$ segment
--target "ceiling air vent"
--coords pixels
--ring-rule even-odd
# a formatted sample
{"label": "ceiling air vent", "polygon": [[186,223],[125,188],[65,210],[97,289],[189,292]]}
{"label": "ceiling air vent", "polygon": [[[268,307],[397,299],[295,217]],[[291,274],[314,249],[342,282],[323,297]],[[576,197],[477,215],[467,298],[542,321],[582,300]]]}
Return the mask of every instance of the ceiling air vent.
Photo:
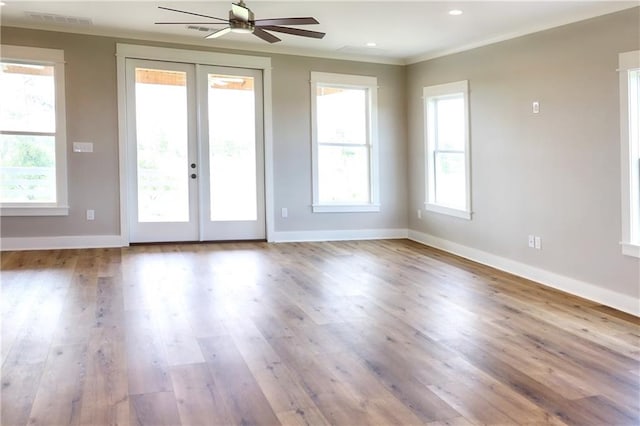
{"label": "ceiling air vent", "polygon": [[202,32],[210,32],[217,31],[215,30],[217,29],[208,27],[192,25],[188,25],[186,28],[190,30],[194,30]]}
{"label": "ceiling air vent", "polygon": [[37,12],[25,12],[26,15],[33,20],[42,23],[69,24],[72,25],[93,25],[92,19],[81,17],[77,17]]}

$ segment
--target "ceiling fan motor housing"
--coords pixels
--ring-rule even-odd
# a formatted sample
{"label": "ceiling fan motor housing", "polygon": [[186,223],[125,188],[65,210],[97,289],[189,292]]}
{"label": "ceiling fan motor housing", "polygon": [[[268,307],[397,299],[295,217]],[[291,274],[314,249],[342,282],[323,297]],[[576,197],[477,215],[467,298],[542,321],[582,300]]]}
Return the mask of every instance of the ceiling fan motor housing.
{"label": "ceiling fan motor housing", "polygon": [[233,9],[229,11],[229,24],[232,32],[241,33],[249,33],[253,32],[255,27],[254,22],[255,20],[253,12],[247,8],[248,16],[248,20],[239,19],[238,16],[233,13]]}

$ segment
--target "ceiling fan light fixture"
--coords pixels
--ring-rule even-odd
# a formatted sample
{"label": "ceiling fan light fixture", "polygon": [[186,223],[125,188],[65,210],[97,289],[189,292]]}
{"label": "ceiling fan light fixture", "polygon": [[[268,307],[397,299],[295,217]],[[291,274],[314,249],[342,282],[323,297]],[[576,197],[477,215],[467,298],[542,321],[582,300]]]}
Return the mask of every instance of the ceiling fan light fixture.
{"label": "ceiling fan light fixture", "polygon": [[253,30],[252,29],[242,28],[232,28],[230,32],[242,34],[247,34],[252,33]]}

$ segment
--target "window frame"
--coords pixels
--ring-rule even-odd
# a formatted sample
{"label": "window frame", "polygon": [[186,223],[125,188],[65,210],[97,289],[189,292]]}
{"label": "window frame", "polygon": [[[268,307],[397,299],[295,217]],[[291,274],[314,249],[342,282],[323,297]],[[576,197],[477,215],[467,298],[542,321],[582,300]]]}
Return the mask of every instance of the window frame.
{"label": "window frame", "polygon": [[[629,78],[631,72],[640,72],[640,50],[619,53],[619,60],[620,114],[621,162],[621,193],[622,197],[621,214],[622,232],[621,247],[624,255],[640,258],[640,135],[636,134],[634,139],[631,127],[630,116],[639,113],[638,106],[632,106],[630,102]],[[636,90],[640,92],[640,88],[636,86]],[[634,129],[637,134],[640,129]]]}
{"label": "window frame", "polygon": [[[423,103],[424,147],[425,156],[424,160],[425,178],[425,199],[424,206],[425,210],[451,216],[468,220],[472,219],[471,202],[471,180],[469,116],[469,85],[468,80],[459,81],[423,87]],[[464,121],[465,125],[464,138],[465,199],[465,205],[463,209],[459,209],[435,203],[436,192],[435,171],[435,154],[439,151],[435,148],[436,142],[432,135],[432,130],[429,122],[430,104],[433,100],[451,97],[462,93],[464,104]],[[451,150],[443,150],[445,153]]]}
{"label": "window frame", "polygon": [[[39,202],[35,203],[0,203],[0,216],[65,216],[69,215],[68,196],[67,165],[67,143],[66,124],[64,51],[57,49],[36,48],[32,47],[7,45],[0,45],[0,61],[14,61],[20,63],[54,66],[55,102],[55,152],[56,182],[56,201],[52,203]],[[37,134],[40,132],[21,132],[25,134]]]}
{"label": "window frame", "polygon": [[[317,72],[311,72],[310,88],[311,98],[312,182],[312,212],[317,213],[340,212],[380,212],[379,189],[379,174],[378,161],[377,90],[377,77],[344,74]],[[369,193],[369,202],[352,204],[346,203],[321,203],[319,197],[319,149],[320,145],[335,146],[340,146],[335,144],[322,144],[318,140],[317,105],[317,88],[322,86],[366,90],[367,96],[367,141],[365,145],[368,151]]]}

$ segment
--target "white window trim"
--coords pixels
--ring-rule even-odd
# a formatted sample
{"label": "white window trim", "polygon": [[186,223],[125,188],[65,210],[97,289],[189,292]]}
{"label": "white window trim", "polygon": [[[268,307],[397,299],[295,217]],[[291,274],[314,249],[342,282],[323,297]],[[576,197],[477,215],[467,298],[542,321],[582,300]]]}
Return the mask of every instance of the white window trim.
{"label": "white window trim", "polygon": [[[425,199],[424,206],[425,210],[451,216],[468,220],[472,219],[471,202],[471,185],[470,152],[469,117],[469,99],[468,80],[461,81],[429,86],[423,88],[423,111],[425,160],[424,164],[425,174]],[[466,184],[465,205],[465,209],[457,209],[430,202],[432,198],[431,192],[434,191],[432,180],[432,175],[434,167],[428,134],[428,102],[430,98],[449,95],[458,93],[463,93],[464,102],[465,124],[465,164]]]}
{"label": "white window trim", "polygon": [[65,216],[69,214],[68,197],[67,168],[67,144],[66,125],[64,51],[57,49],[50,49],[8,45],[0,45],[0,59],[8,60],[36,62],[54,66],[56,131],[55,137],[56,173],[56,203],[6,203],[0,204],[0,216]]}
{"label": "white window trim", "polygon": [[622,238],[621,245],[623,254],[640,258],[640,241],[632,239],[634,234],[632,217],[637,214],[640,207],[637,191],[633,193],[632,182],[639,182],[639,166],[632,164],[633,158],[638,158],[638,153],[634,151],[640,147],[632,147],[630,139],[629,107],[628,90],[628,71],[640,68],[640,50],[619,53],[619,58],[620,112],[621,161],[621,179],[622,203],[621,207],[622,221]]}
{"label": "white window trim", "polygon": [[[319,72],[311,72],[311,105],[312,149],[312,179],[313,193],[312,212],[317,213],[348,212],[380,212],[379,188],[378,143],[377,90],[377,77]],[[318,84],[329,84],[333,86],[349,88],[368,89],[369,113],[368,122],[369,163],[370,203],[364,204],[331,204],[319,202],[318,169],[318,148],[316,110],[316,92]]]}

